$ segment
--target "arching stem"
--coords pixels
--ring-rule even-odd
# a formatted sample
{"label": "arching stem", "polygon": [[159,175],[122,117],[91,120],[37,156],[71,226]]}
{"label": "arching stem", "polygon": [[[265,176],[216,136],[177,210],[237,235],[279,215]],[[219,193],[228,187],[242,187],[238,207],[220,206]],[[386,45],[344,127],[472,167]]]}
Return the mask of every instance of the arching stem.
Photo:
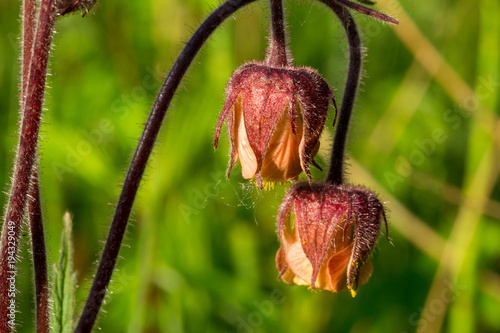
{"label": "arching stem", "polygon": [[101,306],[115,266],[119,251],[138,188],[164,118],[171,101],[185,73],[196,55],[208,38],[221,23],[239,9],[256,0],[228,0],[218,8],[201,24],[184,48],[171,69],[157,97],[141,137],[127,173],[103,252],[92,286],[75,332],[90,332],[94,324]]}
{"label": "arching stem", "polygon": [[348,74],[336,130],[332,150],[330,168],[326,181],[336,185],[344,183],[345,163],[345,147],[350,121],[358,86],[361,71],[362,55],[360,36],[355,22],[351,15],[344,6],[349,7],[363,14],[395,24],[399,23],[397,20],[379,12],[347,0],[319,0],[331,8],[341,21],[347,35],[349,46],[349,65]]}
{"label": "arching stem", "polygon": [[326,181],[336,185],[342,184],[344,180],[345,154],[345,148],[346,138],[348,133],[351,116],[360,76],[362,56],[361,49],[361,43],[356,24],[348,11],[341,5],[334,0],[320,0],[332,9],[341,21],[343,25],[347,35],[349,46],[349,69],[340,112],[337,122],[337,126],[333,143],[329,173]]}

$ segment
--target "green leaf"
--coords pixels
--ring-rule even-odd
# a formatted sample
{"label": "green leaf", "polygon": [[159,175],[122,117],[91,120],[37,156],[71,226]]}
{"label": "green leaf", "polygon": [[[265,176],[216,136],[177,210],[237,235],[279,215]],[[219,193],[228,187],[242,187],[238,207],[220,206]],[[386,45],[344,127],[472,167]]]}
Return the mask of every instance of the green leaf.
{"label": "green leaf", "polygon": [[55,333],[66,333],[73,332],[74,295],[76,288],[76,275],[73,269],[73,257],[72,228],[72,221],[69,212],[66,212],[64,219],[64,224],[63,228],[59,262],[54,265],[54,271],[53,278],[54,280],[52,296],[53,302],[53,313],[51,319],[51,325]]}

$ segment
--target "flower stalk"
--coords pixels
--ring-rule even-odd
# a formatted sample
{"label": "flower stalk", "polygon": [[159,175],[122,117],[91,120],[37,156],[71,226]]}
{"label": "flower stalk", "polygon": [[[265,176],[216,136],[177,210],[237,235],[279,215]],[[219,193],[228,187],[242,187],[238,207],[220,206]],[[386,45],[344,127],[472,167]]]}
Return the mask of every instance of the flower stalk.
{"label": "flower stalk", "polygon": [[[45,86],[49,54],[55,20],[57,15],[54,11],[54,0],[43,0],[41,4],[37,28],[34,39],[32,55],[29,60],[23,56],[23,65],[22,76],[29,72],[27,84],[22,83],[21,112],[22,121],[15,165],[14,169],[12,186],[10,192],[2,233],[0,260],[0,274],[3,278],[0,282],[0,332],[11,332],[16,325],[13,321],[9,323],[8,315],[10,311],[8,307],[15,303],[15,280],[17,255],[20,231],[23,220],[31,178],[33,166],[35,165]],[[33,3],[25,4],[28,8],[27,17],[31,21],[33,12]],[[27,22],[28,37],[32,34],[33,23]],[[29,51],[30,47],[23,44],[23,49]],[[31,64],[28,70],[27,63]],[[6,279],[10,276],[14,279]]]}
{"label": "flower stalk", "polygon": [[228,0],[218,7],[201,25],[195,32],[184,48],[174,64],[162,86],[153,106],[152,110],[148,119],[127,173],[103,252],[92,286],[75,332],[90,332],[94,324],[101,306],[112,275],[137,191],[145,169],[155,143],[162,123],[172,99],[185,73],[196,55],[208,38],[223,21],[244,6],[249,4],[256,0]]}
{"label": "flower stalk", "polygon": [[344,172],[345,148],[346,138],[348,133],[350,121],[360,77],[362,58],[361,43],[358,30],[355,22],[351,15],[343,6],[338,4],[336,0],[321,0],[333,10],[342,23],[347,35],[349,46],[349,66],[346,84],[337,124],[331,156],[331,161],[328,175],[326,181],[335,185],[341,185],[344,181]]}
{"label": "flower stalk", "polygon": [[286,34],[285,32],[283,6],[282,0],[270,0],[271,22],[271,37],[269,43],[268,56],[267,54],[266,62],[267,64],[280,67],[284,67],[288,65],[288,58],[286,42]]}
{"label": "flower stalk", "polygon": [[393,18],[374,10],[360,5],[347,0],[319,0],[331,8],[341,22],[346,32],[349,46],[349,66],[346,84],[332,148],[331,161],[328,175],[326,181],[332,184],[337,185],[344,183],[345,153],[345,145],[351,117],[360,77],[362,60],[362,52],[360,36],[355,21],[344,5],[363,14],[392,23],[398,24],[397,20]]}
{"label": "flower stalk", "polygon": [[328,175],[326,181],[332,184],[337,185],[344,183],[345,153],[345,145],[351,117],[360,77],[362,60],[362,52],[360,36],[355,21],[344,5],[363,14],[395,24],[399,24],[397,20],[372,9],[357,4],[347,0],[319,0],[331,8],[341,22],[346,32],[349,46],[349,67],[345,89],[332,148],[331,161]]}
{"label": "flower stalk", "polygon": [[36,13],[37,9],[36,0],[24,0],[22,8],[23,16],[22,25],[22,48],[21,91],[20,106],[22,111],[25,100],[27,91],[33,47],[36,30]]}
{"label": "flower stalk", "polygon": [[[49,298],[47,264],[44,229],[42,215],[38,173],[35,165],[32,172],[31,182],[28,195],[29,199],[28,204],[28,210],[30,226],[32,253],[34,270],[35,292],[36,320],[37,333],[49,332]],[[21,93],[20,106],[23,107],[26,98],[32,54],[36,28],[36,12],[37,8],[35,0],[24,0],[23,4],[22,53],[21,88]]]}
{"label": "flower stalk", "polygon": [[29,193],[28,210],[30,226],[32,251],[34,271],[35,285],[36,324],[37,328],[37,333],[45,333],[50,331],[49,318],[49,294],[48,281],[47,262],[45,240],[41,204],[38,173],[35,166],[34,168]]}

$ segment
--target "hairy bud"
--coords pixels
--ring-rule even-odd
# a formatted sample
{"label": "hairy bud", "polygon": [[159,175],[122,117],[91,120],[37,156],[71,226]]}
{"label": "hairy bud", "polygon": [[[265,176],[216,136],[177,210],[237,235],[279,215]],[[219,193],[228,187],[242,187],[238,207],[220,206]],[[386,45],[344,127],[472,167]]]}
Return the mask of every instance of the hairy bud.
{"label": "hairy bud", "polygon": [[[318,288],[338,292],[342,290],[349,289],[354,297],[358,286],[367,282],[372,272],[372,265],[368,257],[372,252],[379,236],[382,222],[386,218],[383,206],[374,194],[362,187],[345,185],[311,184],[300,182],[291,187],[281,207],[278,218],[278,234],[282,244],[276,256],[276,263],[280,278],[286,282],[301,285],[310,285],[313,289]],[[290,222],[293,213],[293,223]]]}
{"label": "hairy bud", "polygon": [[311,179],[309,164],[314,163],[313,158],[319,149],[319,140],[328,112],[330,100],[334,98],[328,85],[315,70],[308,68],[300,68],[291,66],[277,67],[262,63],[247,63],[234,72],[228,84],[225,104],[219,118],[215,136],[215,148],[217,148],[222,125],[226,121],[231,143],[231,155],[228,175],[239,158],[242,168],[242,176],[247,179],[255,178],[258,185],[262,188],[262,177],[268,180],[281,182],[296,179],[302,171]]}

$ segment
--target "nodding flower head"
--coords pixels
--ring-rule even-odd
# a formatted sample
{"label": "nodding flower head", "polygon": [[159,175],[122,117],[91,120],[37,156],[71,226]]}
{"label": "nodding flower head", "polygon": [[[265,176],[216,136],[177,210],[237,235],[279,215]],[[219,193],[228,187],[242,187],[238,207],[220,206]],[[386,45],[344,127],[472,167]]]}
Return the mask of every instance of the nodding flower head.
{"label": "nodding flower head", "polygon": [[[281,279],[289,284],[310,285],[312,289],[318,288],[338,292],[349,288],[354,298],[357,287],[367,282],[372,272],[372,265],[368,258],[373,250],[379,236],[382,222],[385,217],[384,208],[376,196],[365,188],[346,185],[312,184],[301,182],[291,187],[280,209],[278,217],[278,232],[281,244],[276,256],[276,265]],[[293,223],[290,222],[293,212]]]}
{"label": "nodding flower head", "polygon": [[309,179],[311,179],[309,164],[314,163],[313,159],[319,148],[319,140],[328,112],[330,100],[333,100],[333,95],[328,85],[314,69],[306,68],[272,66],[268,64],[255,62],[245,64],[234,72],[227,86],[226,102],[220,115],[215,136],[216,149],[223,123],[226,119],[231,145],[231,153],[228,175],[239,158],[242,169],[242,176],[247,179],[255,178],[258,185],[262,188],[262,179],[281,182],[296,179],[303,170]]}

